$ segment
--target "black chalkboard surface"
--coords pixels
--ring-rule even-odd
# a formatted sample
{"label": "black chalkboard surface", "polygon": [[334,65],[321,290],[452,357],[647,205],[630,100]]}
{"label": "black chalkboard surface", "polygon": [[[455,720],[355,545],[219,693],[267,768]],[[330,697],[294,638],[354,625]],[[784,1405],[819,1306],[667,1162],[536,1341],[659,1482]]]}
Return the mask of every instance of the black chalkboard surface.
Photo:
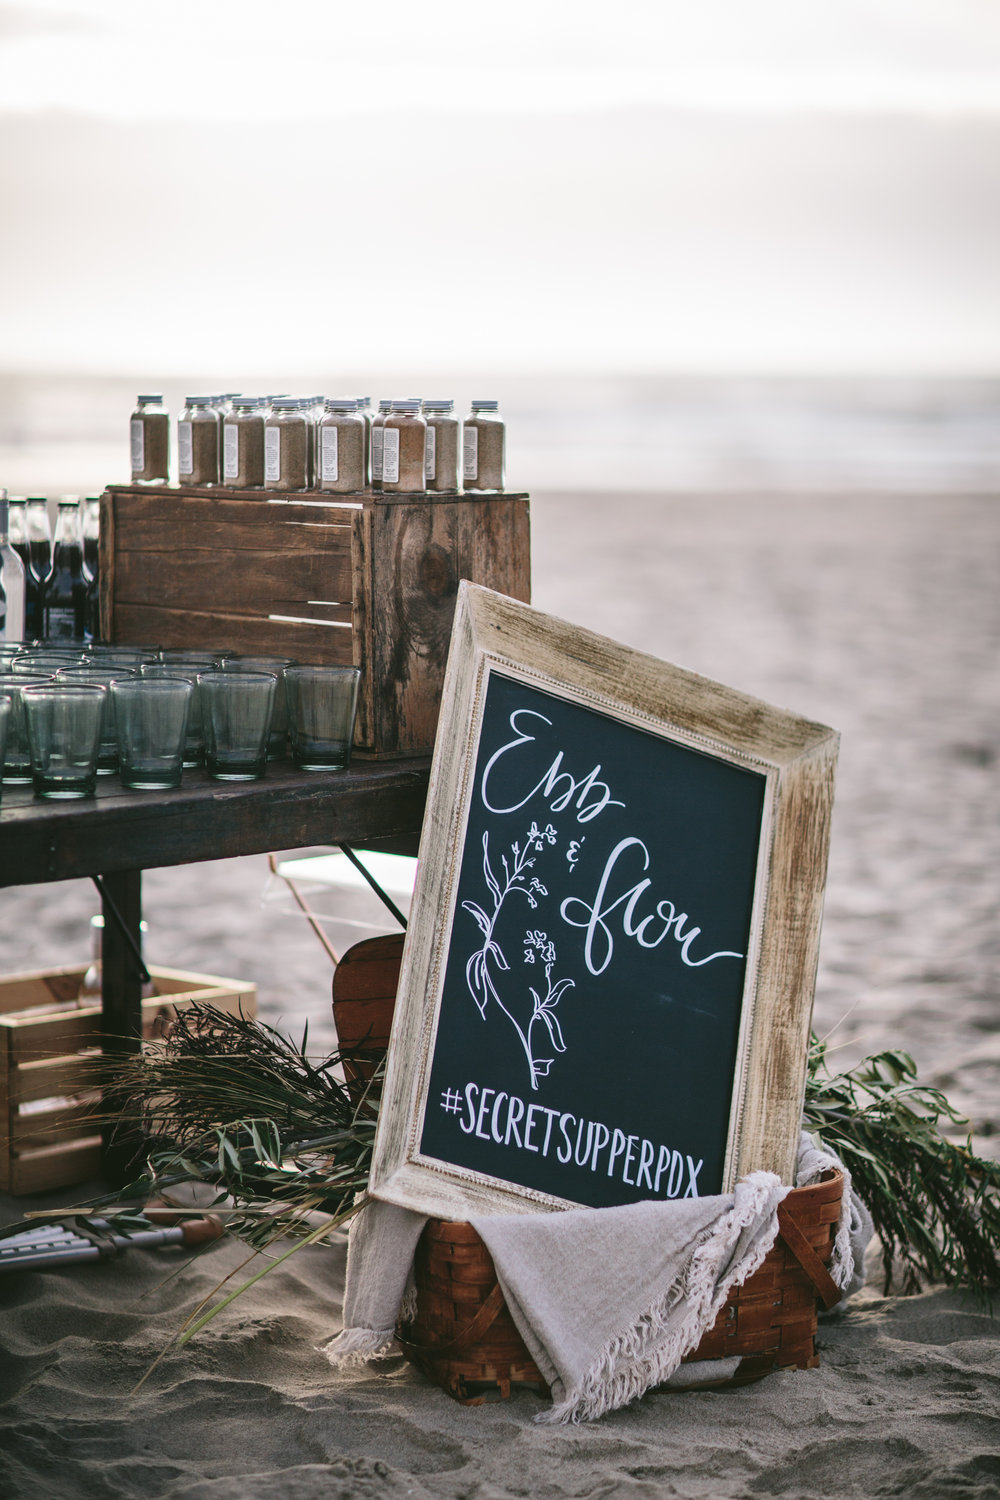
{"label": "black chalkboard surface", "polygon": [[720,1193],[753,1166],[790,1172],[801,1104],[837,739],[833,732],[469,585],[461,588],[372,1174],[372,1191],[391,1200],[443,1216],[480,1209],[610,1205]]}
{"label": "black chalkboard surface", "polygon": [[764,776],[653,735],[495,671],[489,674],[432,1063],[420,1153],[591,1207],[721,1191],[762,818]]}

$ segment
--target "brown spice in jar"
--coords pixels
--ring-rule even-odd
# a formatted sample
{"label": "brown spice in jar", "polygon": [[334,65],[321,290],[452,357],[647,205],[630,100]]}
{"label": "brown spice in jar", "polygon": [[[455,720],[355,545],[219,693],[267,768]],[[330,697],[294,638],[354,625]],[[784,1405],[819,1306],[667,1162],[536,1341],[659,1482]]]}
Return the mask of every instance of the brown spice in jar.
{"label": "brown spice in jar", "polygon": [[301,410],[281,408],[276,401],[275,409],[264,424],[264,489],[278,491],[296,491],[308,488],[309,468],[309,443],[308,420]]}
{"label": "brown spice in jar", "polygon": [[317,429],[317,487],[325,492],[346,493],[364,489],[366,482],[366,435],[367,425],[364,414],[353,410],[327,410]]}
{"label": "brown spice in jar", "polygon": [[[169,449],[169,415],[164,411],[144,411],[140,408],[131,418],[132,450],[132,480],[137,483],[166,483],[168,479]],[[136,459],[141,452],[142,463],[136,468]]]}
{"label": "brown spice in jar", "polygon": [[425,488],[425,444],[426,422],[419,412],[419,401],[396,402],[392,411],[387,415],[383,429],[382,490],[392,492],[423,492]]}
{"label": "brown spice in jar", "polygon": [[264,486],[264,412],[237,412],[225,420],[223,431],[223,483],[237,489],[260,488]]}
{"label": "brown spice in jar", "polygon": [[219,421],[217,413],[209,408],[196,410],[178,423],[178,448],[179,456],[178,473],[181,483],[192,486],[205,486],[218,484],[220,475],[219,464]]}
{"label": "brown spice in jar", "polygon": [[438,492],[453,492],[458,490],[459,444],[460,422],[453,414],[429,411],[425,413],[427,428],[427,461],[425,473],[425,485],[428,490]]}
{"label": "brown spice in jar", "polygon": [[463,453],[464,489],[469,490],[504,490],[504,457],[505,435],[503,420],[496,414],[473,409],[472,414],[465,420],[463,438]]}

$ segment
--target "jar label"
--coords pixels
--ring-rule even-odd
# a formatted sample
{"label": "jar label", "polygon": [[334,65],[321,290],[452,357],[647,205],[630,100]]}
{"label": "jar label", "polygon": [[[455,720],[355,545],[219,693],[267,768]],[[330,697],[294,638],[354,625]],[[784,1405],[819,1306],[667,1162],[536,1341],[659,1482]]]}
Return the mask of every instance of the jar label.
{"label": "jar label", "polygon": [[234,423],[225,423],[223,429],[223,479],[237,479],[239,474],[239,427]]}
{"label": "jar label", "polygon": [[194,467],[193,452],[192,423],[187,421],[178,422],[177,434],[178,446],[178,473],[183,476],[192,474]]}
{"label": "jar label", "polygon": [[463,430],[463,476],[466,481],[478,479],[478,427],[467,423]]}
{"label": "jar label", "polygon": [[265,482],[275,482],[280,481],[281,474],[280,441],[280,428],[276,426],[267,426],[265,430]]}
{"label": "jar label", "polygon": [[371,436],[371,453],[372,475],[374,480],[381,480],[383,476],[383,449],[384,427],[380,425],[373,428]]}
{"label": "jar label", "polygon": [[382,477],[385,483],[399,483],[400,432],[398,428],[384,427],[383,432]]}
{"label": "jar label", "polygon": [[425,481],[433,481],[436,477],[436,429],[432,424],[428,423],[425,436]]}
{"label": "jar label", "polygon": [[339,479],[338,464],[338,431],[337,426],[321,427],[321,481],[335,482]]}
{"label": "jar label", "polygon": [[141,417],[132,418],[130,426],[131,448],[131,466],[133,474],[141,473],[145,468],[144,443],[144,423]]}

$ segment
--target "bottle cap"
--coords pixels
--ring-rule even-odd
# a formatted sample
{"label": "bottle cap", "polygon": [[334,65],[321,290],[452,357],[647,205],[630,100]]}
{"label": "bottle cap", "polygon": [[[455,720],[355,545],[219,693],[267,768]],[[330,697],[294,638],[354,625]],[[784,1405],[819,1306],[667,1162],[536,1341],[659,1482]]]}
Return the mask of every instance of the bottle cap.
{"label": "bottle cap", "polygon": [[217,396],[207,395],[194,395],[185,397],[185,405],[188,407],[210,407],[216,404],[219,399]]}
{"label": "bottle cap", "polygon": [[140,394],[137,398],[138,404],[163,404],[163,394]]}
{"label": "bottle cap", "polygon": [[401,398],[392,400],[391,407],[392,411],[405,414],[417,414],[420,412],[421,402],[419,398]]}
{"label": "bottle cap", "polygon": [[425,410],[436,412],[450,412],[454,410],[454,400],[442,398],[425,398],[422,404]]}
{"label": "bottle cap", "polygon": [[474,398],[471,402],[471,409],[474,411],[494,411],[498,410],[498,400],[492,399]]}
{"label": "bottle cap", "polygon": [[299,409],[302,404],[301,398],[293,396],[279,396],[274,397],[271,404],[274,408],[284,410],[292,410]]}
{"label": "bottle cap", "polygon": [[348,412],[357,412],[359,403],[357,398],[331,398],[327,397],[325,401],[325,407],[327,411]]}

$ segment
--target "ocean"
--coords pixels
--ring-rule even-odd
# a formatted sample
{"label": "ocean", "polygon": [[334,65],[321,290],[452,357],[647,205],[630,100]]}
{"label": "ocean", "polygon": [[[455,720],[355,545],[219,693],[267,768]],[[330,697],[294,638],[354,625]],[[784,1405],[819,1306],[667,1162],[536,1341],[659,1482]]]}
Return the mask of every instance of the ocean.
{"label": "ocean", "polygon": [[0,483],[12,494],[92,493],[129,477],[128,419],[138,390],[163,390],[171,412],[178,413],[187,392],[232,388],[347,393],[453,395],[461,412],[472,394],[497,396],[507,424],[507,488],[528,491],[779,494],[875,493],[992,494],[1000,491],[1000,379],[927,377],[855,378],[645,375],[504,375],[487,381],[410,372],[255,375],[213,372],[163,381],[152,375],[102,376],[11,373],[0,375]]}

